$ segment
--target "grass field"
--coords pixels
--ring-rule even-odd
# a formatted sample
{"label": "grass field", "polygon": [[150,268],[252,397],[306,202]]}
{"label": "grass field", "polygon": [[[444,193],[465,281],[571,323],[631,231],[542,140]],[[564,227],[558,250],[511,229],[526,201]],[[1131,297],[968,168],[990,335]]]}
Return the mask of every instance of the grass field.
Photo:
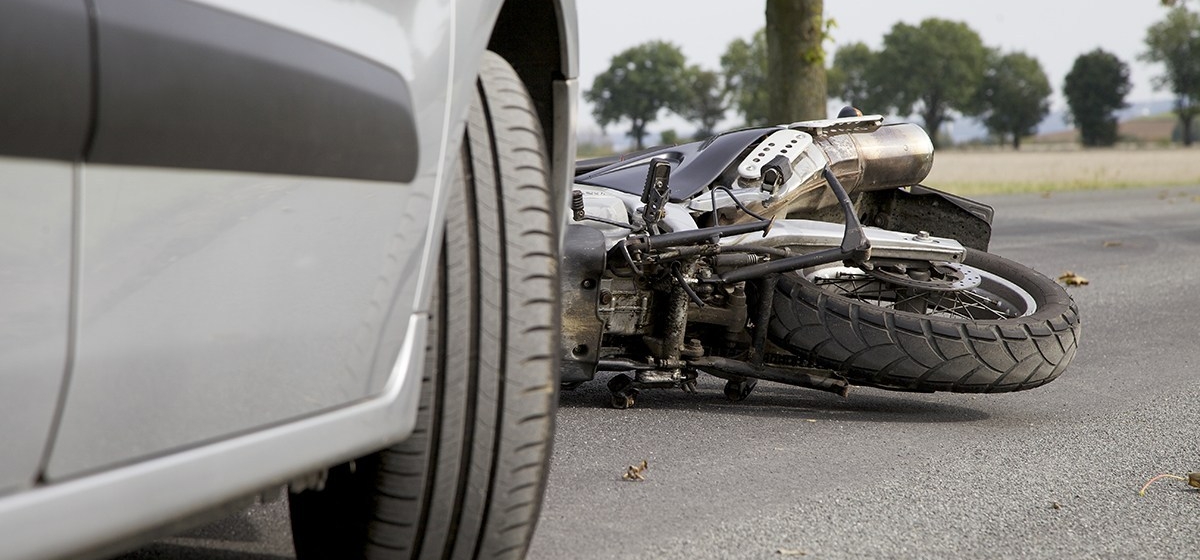
{"label": "grass field", "polygon": [[1175,148],[1141,149],[1107,149],[1044,151],[967,151],[945,150],[936,153],[932,171],[923,184],[963,195],[1001,193],[1032,192],[1158,186],[1200,185],[1200,148],[1189,149]]}

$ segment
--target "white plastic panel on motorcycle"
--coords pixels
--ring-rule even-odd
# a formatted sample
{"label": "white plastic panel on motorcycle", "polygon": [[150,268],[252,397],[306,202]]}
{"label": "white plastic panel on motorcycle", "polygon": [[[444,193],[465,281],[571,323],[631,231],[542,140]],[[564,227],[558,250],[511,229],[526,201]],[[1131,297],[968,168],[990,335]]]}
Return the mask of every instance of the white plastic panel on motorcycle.
{"label": "white plastic panel on motorcycle", "polygon": [[738,166],[739,175],[743,178],[753,180],[761,178],[764,167],[777,157],[783,156],[793,165],[813,142],[811,135],[804,132],[790,129],[783,129],[771,134],[759,144],[751,154],[747,156]]}

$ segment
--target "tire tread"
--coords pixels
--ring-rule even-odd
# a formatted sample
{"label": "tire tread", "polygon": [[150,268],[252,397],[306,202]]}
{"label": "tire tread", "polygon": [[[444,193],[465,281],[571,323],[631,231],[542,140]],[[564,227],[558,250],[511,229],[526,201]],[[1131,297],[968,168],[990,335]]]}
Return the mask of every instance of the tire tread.
{"label": "tire tread", "polygon": [[[1065,290],[1040,274],[998,256],[969,250],[967,263],[982,262],[987,266],[998,267],[1005,277],[1020,284],[1038,301],[1038,309],[1030,316],[1001,321],[971,321],[924,316],[891,310],[833,295],[799,277],[785,275],[778,284],[769,332],[773,342],[798,355],[809,358],[857,384],[912,391],[993,392],[1022,391],[1043,385],[1057,378],[1075,356],[1081,329],[1077,307]],[[870,336],[866,333],[877,330],[886,336]]]}

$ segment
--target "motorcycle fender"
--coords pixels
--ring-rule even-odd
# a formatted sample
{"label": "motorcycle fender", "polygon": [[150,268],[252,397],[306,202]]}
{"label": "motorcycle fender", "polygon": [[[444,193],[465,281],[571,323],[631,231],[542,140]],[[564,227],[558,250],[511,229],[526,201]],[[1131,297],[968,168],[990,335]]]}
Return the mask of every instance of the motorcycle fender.
{"label": "motorcycle fender", "polygon": [[869,218],[864,225],[871,225],[891,230],[912,232],[926,231],[934,236],[955,239],[964,246],[986,252],[990,241],[993,209],[988,205],[918,184],[908,189],[896,189],[866,193],[876,199],[872,209],[860,202],[859,212]]}

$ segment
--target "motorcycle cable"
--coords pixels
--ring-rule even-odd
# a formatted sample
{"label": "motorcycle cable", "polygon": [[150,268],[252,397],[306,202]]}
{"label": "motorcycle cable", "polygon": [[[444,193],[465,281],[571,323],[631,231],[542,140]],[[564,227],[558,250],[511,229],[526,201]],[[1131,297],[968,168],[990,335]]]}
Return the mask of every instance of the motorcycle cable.
{"label": "motorcycle cable", "polygon": [[634,236],[621,240],[610,250],[610,254],[615,253],[622,258],[637,277],[644,275],[643,269],[637,263],[632,251],[640,253],[651,253],[677,247],[708,243],[715,243],[718,238],[730,235],[738,235],[763,231],[764,235],[773,222],[754,222],[675,232],[671,232],[654,235],[645,234]]}
{"label": "motorcycle cable", "polygon": [[732,283],[762,277],[770,274],[788,272],[804,268],[848,260],[859,262],[869,258],[870,250],[870,243],[855,213],[853,204],[844,188],[827,164],[823,170],[824,177],[836,196],[845,216],[846,227],[839,247],[748,266],[702,281]]}
{"label": "motorcycle cable", "polygon": [[710,192],[713,196],[714,214],[715,212],[715,190],[722,190],[728,194],[736,206],[744,212],[760,221],[770,221],[770,220],[749,210],[736,196],[729,187],[722,185],[716,185]]}
{"label": "motorcycle cable", "polygon": [[[765,237],[773,221],[753,212],[742,203],[728,186],[719,185],[714,188],[725,192],[739,209],[756,218],[755,222],[689,230],[663,233],[659,231],[657,224],[669,192],[670,167],[667,161],[656,160],[650,165],[642,198],[646,205],[642,212],[647,224],[643,234],[622,240],[610,250],[617,252],[629,267],[635,278],[645,274],[631,250],[641,253],[650,253],[674,247],[702,244],[716,244],[719,238],[730,235],[739,235],[761,231]],[[583,213],[582,193],[575,190],[572,194],[572,206],[576,219],[593,219],[602,223],[606,220],[594,218]],[[714,216],[716,221],[715,191],[709,191],[713,198]],[[693,293],[688,295],[695,301],[700,299]],[[624,225],[637,234],[637,229]]]}
{"label": "motorcycle cable", "polygon": [[670,268],[672,274],[677,282],[685,292],[691,301],[701,308],[704,308],[706,305],[696,292],[689,285],[681,270],[681,266],[678,262],[674,262]]}

